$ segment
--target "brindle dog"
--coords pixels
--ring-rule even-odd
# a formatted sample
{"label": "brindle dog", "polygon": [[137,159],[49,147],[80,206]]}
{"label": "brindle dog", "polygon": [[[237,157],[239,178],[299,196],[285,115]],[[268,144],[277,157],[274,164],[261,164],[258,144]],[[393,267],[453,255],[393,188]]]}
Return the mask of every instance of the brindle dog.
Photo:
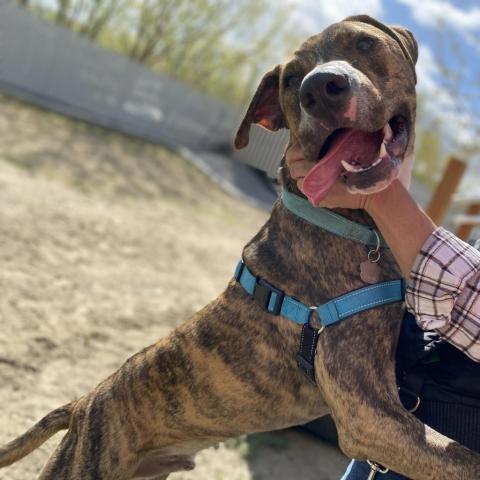
{"label": "brindle dog", "polygon": [[[165,479],[170,472],[194,468],[192,456],[201,449],[229,437],[301,424],[331,412],[338,428],[340,446],[348,456],[360,459],[369,458],[415,480],[480,479],[480,456],[426,427],[402,407],[397,392],[394,370],[394,356],[403,309],[398,303],[364,312],[324,331],[319,338],[316,360],[317,388],[307,381],[295,363],[301,327],[286,319],[266,313],[250,298],[239,284],[233,280],[221,295],[166,338],[134,355],[114,374],[81,399],[51,412],[29,431],[0,450],[0,466],[11,464],[33,450],[59,429],[69,429],[39,477],[43,480],[125,480],[135,478]],[[253,121],[272,129],[288,126],[293,141],[300,141],[308,158],[331,158],[329,151],[350,138],[348,129],[376,132],[369,141],[386,143],[387,152],[381,165],[365,165],[362,158],[337,172],[352,189],[371,191],[385,186],[396,175],[399,161],[407,168],[412,151],[415,108],[415,74],[416,44],[410,33],[400,28],[390,28],[364,15],[337,23],[305,42],[286,65],[266,74],[241,126],[236,142],[239,147],[248,143],[248,131]],[[358,275],[359,264],[366,256],[365,246],[332,235],[299,219],[277,202],[268,221],[244,249],[243,256],[250,269],[287,293],[314,306],[364,285]],[[400,274],[390,254],[383,253],[380,280],[398,278]],[[345,216],[368,225],[370,219],[362,212],[342,212]],[[283,173],[283,186],[299,194],[287,172]],[[313,177],[318,192],[325,188],[320,175]]]}

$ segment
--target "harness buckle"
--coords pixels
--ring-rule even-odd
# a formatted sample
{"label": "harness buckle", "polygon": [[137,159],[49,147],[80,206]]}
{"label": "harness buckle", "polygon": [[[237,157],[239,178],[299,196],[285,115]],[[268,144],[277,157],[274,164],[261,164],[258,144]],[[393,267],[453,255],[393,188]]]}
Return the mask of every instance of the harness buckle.
{"label": "harness buckle", "polygon": [[[275,315],[279,315],[284,297],[284,293],[274,287],[267,281],[263,279],[259,278],[257,280],[254,288],[253,297],[257,304],[269,312]],[[270,305],[272,298],[274,299],[272,305]]]}

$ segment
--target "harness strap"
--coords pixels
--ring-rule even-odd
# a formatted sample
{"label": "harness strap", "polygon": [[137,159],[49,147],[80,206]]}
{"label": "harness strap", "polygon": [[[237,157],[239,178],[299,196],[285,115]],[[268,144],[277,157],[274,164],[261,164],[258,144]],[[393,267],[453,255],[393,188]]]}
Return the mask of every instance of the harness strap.
{"label": "harness strap", "polygon": [[[302,326],[302,332],[299,350],[296,357],[298,366],[312,383],[315,383],[314,360],[318,337],[324,327],[333,325],[357,313],[383,305],[404,300],[405,286],[403,279],[383,282],[361,288],[338,297],[318,306],[309,306],[272,285],[268,281],[253,274],[241,259],[235,271],[235,278],[258,305],[264,310],[274,315],[281,315]],[[317,208],[311,205],[309,201],[284,189],[281,197],[284,207],[298,217],[309,223],[341,237],[368,246],[378,247],[379,241],[381,247],[388,248],[386,242],[377,231],[364,225],[357,224],[327,209]],[[318,330],[310,325],[310,317],[315,311],[318,315],[322,328]]]}
{"label": "harness strap", "polygon": [[316,311],[319,317],[321,325],[325,327],[335,324],[355,314],[369,309],[404,300],[405,285],[403,279],[387,281],[361,288],[338,297],[318,306],[308,306],[297,299],[286,294],[272,285],[266,280],[256,276],[252,273],[242,260],[238,263],[235,273],[235,278],[260,307],[272,314],[286,317],[298,324],[303,325],[309,322],[311,314]]}
{"label": "harness strap", "polygon": [[315,385],[316,381],[314,363],[315,356],[318,338],[320,334],[320,330],[312,327],[309,323],[303,324],[299,349],[296,356],[297,364],[299,368],[305,375],[310,382]]}
{"label": "harness strap", "polygon": [[[236,268],[234,277],[244,289],[261,308],[274,315],[279,315],[287,318],[302,326],[302,331],[299,349],[296,356],[297,365],[311,382],[315,385],[315,376],[314,361],[318,338],[321,332],[325,327],[333,325],[357,313],[376,307],[404,300],[405,285],[403,280],[393,280],[367,286],[343,295],[318,306],[308,306],[297,299],[286,294],[272,285],[266,280],[256,276],[252,273],[241,259]],[[318,314],[322,328],[316,329],[310,325],[310,317],[314,311]]]}
{"label": "harness strap", "polygon": [[260,306],[269,313],[286,317],[298,324],[302,325],[308,322],[312,311],[310,307],[297,300],[293,297],[288,296],[265,280],[254,275],[241,259],[237,266],[234,277],[242,286],[245,290],[256,302]]}
{"label": "harness strap", "polygon": [[383,282],[369,286],[350,292],[317,307],[317,311],[323,326],[328,326],[339,322],[352,315],[375,307],[399,301],[403,301],[405,288],[403,279]]}

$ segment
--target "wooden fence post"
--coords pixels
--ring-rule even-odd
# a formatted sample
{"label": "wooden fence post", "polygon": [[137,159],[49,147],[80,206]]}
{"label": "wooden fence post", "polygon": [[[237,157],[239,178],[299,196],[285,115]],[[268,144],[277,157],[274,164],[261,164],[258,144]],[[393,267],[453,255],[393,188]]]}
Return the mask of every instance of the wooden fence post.
{"label": "wooden fence post", "polygon": [[[469,239],[473,229],[477,225],[473,222],[469,223],[465,222],[460,224],[457,229],[455,233],[456,236],[465,241]],[[465,213],[467,215],[480,215],[480,202],[472,202],[468,207]]]}
{"label": "wooden fence post", "polygon": [[438,226],[441,224],[447,212],[453,196],[461,180],[466,168],[466,163],[459,159],[451,157],[447,165],[440,182],[434,192],[427,208],[426,207],[426,212]]}

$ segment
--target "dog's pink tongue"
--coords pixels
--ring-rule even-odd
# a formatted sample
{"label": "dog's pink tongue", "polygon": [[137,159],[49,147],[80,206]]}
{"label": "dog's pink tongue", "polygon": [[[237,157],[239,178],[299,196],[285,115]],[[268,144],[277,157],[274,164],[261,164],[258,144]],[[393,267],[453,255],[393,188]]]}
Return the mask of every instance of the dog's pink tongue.
{"label": "dog's pink tongue", "polygon": [[361,165],[367,165],[373,162],[378,153],[380,144],[382,140],[381,131],[371,133],[358,130],[347,130],[336,138],[326,155],[310,170],[304,179],[303,188],[304,193],[312,204],[316,206],[322,201],[335,183],[343,170],[341,163],[342,160],[349,161],[355,160],[356,164]]}
{"label": "dog's pink tongue", "polygon": [[304,179],[303,186],[303,192],[314,206],[318,206],[325,197],[337,180],[343,168],[340,162],[333,156],[329,156],[323,159],[310,170]]}

